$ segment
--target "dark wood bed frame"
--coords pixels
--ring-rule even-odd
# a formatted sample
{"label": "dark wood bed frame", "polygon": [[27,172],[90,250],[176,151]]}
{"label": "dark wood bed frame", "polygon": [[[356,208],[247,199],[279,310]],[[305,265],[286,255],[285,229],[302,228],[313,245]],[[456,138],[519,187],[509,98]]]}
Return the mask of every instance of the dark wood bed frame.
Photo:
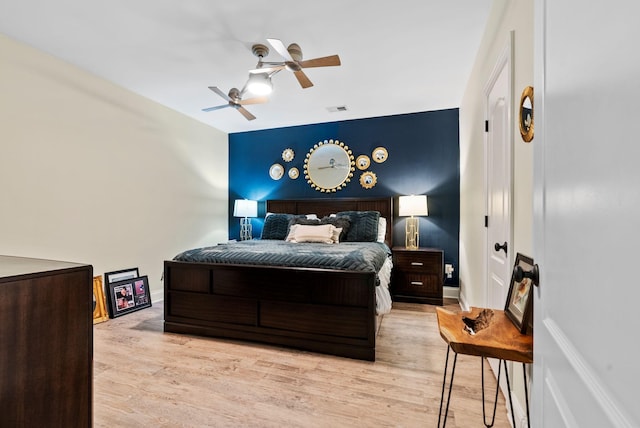
{"label": "dark wood bed frame", "polygon": [[[375,274],[370,272],[355,272],[324,269],[164,261],[164,331],[169,332],[255,341],[352,358],[374,361],[376,335],[381,317],[376,316]],[[376,210],[387,219],[386,241],[391,247],[393,223],[393,198],[333,198],[329,199],[285,200],[267,201],[267,212],[301,214],[315,213],[320,217],[341,211],[353,210],[357,211]]]}

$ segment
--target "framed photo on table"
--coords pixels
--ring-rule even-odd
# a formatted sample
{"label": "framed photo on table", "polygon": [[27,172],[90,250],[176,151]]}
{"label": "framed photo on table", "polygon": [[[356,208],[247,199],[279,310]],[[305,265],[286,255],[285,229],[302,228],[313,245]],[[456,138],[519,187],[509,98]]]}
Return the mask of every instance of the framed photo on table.
{"label": "framed photo on table", "polygon": [[148,276],[143,276],[114,282],[107,284],[107,290],[109,305],[109,314],[112,319],[138,310],[152,306],[150,295],[148,280]]}
{"label": "framed photo on table", "polygon": [[521,333],[525,334],[531,325],[532,309],[532,301],[531,297],[532,293],[533,283],[531,278],[524,277],[519,280],[516,277],[516,268],[519,267],[525,272],[530,272],[534,269],[533,259],[522,254],[518,253],[515,261],[508,295],[505,307],[505,313],[518,329]]}

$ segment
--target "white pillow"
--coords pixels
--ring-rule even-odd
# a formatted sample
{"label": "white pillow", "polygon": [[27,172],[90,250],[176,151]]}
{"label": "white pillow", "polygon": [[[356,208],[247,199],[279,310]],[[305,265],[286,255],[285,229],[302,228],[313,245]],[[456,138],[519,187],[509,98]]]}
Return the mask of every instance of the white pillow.
{"label": "white pillow", "polygon": [[342,228],[338,228],[332,225],[333,234],[332,237],[333,243],[339,243],[339,238],[342,231]]}
{"label": "white pillow", "polygon": [[386,228],[387,224],[386,218],[382,217],[379,218],[378,227],[377,242],[385,243],[386,232]]}
{"label": "white pillow", "polygon": [[314,242],[331,244],[337,242],[342,228],[335,228],[335,226],[329,224],[325,225],[307,225],[295,224],[290,227],[289,233],[286,240],[289,242],[301,243],[299,242]]}

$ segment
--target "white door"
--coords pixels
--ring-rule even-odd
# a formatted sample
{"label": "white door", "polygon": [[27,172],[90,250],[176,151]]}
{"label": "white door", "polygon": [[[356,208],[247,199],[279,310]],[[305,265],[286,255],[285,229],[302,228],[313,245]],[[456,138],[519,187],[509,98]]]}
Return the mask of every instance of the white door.
{"label": "white door", "polygon": [[[511,144],[512,138],[511,113],[511,77],[510,73],[511,65],[511,41],[509,41],[497,63],[485,89],[487,117],[485,151],[487,222],[487,290],[485,307],[503,309],[505,305],[511,273],[511,229],[511,200],[512,165]],[[496,250],[496,245],[501,246]]]}
{"label": "white door", "polygon": [[581,0],[535,0],[535,31],[534,160],[534,257],[540,268],[540,286],[534,289],[534,352],[532,414],[533,427],[640,427],[638,388],[640,384],[640,319],[638,312],[640,289],[634,273],[640,262],[640,143],[636,127],[640,113],[640,57],[638,53],[640,2],[614,0],[585,3]]}

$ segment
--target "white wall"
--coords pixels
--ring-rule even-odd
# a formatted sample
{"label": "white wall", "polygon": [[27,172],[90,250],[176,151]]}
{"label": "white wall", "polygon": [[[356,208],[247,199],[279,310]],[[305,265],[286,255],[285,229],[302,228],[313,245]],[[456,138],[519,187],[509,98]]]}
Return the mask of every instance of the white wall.
{"label": "white wall", "polygon": [[[487,249],[486,230],[484,226],[485,206],[484,124],[485,116],[484,88],[501,53],[508,43],[511,30],[514,34],[512,118],[514,131],[512,144],[513,164],[513,240],[509,246],[512,261],[518,251],[532,257],[533,243],[532,239],[533,213],[533,146],[535,139],[530,143],[524,143],[519,132],[518,116],[521,93],[526,86],[533,86],[533,2],[525,0],[494,0],[488,24],[460,108],[460,164],[461,174],[460,203],[461,213],[460,236],[460,300],[467,306],[485,307],[487,281],[485,259]],[[522,371],[519,363],[510,368],[517,426],[525,426],[526,415]]]}
{"label": "white wall", "polygon": [[533,85],[533,2],[522,0],[495,0],[490,16],[489,23],[481,44],[460,108],[460,152],[461,184],[460,269],[461,299],[473,306],[484,306],[486,281],[485,252],[486,229],[484,225],[485,207],[484,182],[485,178],[484,161],[484,129],[485,111],[484,88],[500,54],[507,44],[510,32],[514,30],[513,83],[512,115],[514,132],[512,145],[514,176],[513,203],[513,216],[514,238],[510,245],[513,258],[518,251],[531,256],[532,246],[532,222],[533,156],[532,143],[524,143],[521,138],[517,119],[521,93],[526,86]]}
{"label": "white wall", "polygon": [[153,298],[161,298],[163,260],[171,258],[184,249],[227,240],[228,139],[226,134],[110,83],[49,55],[0,35],[0,254],[73,261],[92,264],[95,274],[138,266],[141,274],[148,274]]}

